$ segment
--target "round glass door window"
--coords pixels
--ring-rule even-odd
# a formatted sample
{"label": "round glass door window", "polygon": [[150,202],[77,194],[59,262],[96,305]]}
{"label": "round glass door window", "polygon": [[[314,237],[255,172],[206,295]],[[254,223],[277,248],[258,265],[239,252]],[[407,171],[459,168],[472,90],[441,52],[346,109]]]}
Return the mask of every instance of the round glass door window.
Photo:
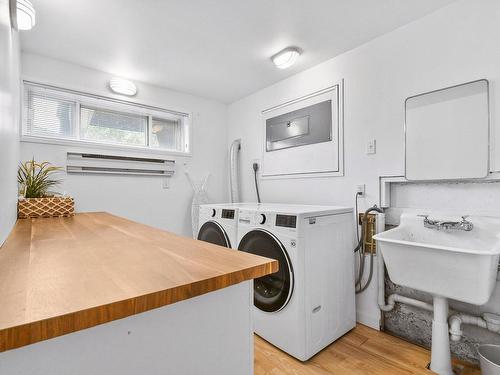
{"label": "round glass door window", "polygon": [[290,299],[293,289],[293,269],[288,255],[285,248],[277,238],[269,232],[261,230],[254,230],[247,233],[240,242],[238,249],[249,253],[274,259],[279,262],[279,271],[275,273],[258,278],[254,280],[254,305],[261,310],[268,312],[275,312],[284,308]]}
{"label": "round glass door window", "polygon": [[220,224],[212,221],[208,221],[203,224],[199,231],[197,239],[214,244],[230,248],[231,246],[229,239],[226,233]]}

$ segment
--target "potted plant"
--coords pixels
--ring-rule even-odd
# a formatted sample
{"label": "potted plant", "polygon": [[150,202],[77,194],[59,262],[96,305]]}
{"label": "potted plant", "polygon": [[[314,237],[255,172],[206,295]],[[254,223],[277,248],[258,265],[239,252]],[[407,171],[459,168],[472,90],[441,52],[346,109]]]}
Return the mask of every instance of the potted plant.
{"label": "potted plant", "polygon": [[20,193],[18,203],[18,218],[51,217],[72,216],[74,213],[74,198],[63,196],[50,190],[59,184],[60,180],[52,178],[54,174],[62,170],[62,168],[53,166],[47,161],[36,163],[34,158],[20,164],[18,171],[18,181],[20,189]]}

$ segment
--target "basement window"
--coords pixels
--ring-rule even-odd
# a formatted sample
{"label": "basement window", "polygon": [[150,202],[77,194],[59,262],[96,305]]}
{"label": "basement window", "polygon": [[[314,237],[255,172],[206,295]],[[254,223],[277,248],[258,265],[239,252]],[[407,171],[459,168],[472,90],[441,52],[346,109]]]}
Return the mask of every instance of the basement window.
{"label": "basement window", "polygon": [[80,109],[80,133],[81,139],[91,141],[131,145],[142,146],[147,146],[147,137],[148,117],[143,115],[137,115],[81,106]]}
{"label": "basement window", "polygon": [[172,153],[189,154],[190,150],[189,134],[190,118],[189,114],[144,105],[135,103],[27,82],[24,83],[22,140],[31,142],[97,145],[161,151]]}

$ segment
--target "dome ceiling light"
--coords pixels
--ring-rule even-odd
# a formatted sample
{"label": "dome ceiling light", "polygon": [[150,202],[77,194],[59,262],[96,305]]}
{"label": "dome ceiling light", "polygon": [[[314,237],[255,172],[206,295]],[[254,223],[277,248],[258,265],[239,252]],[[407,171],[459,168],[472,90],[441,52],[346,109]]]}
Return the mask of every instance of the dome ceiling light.
{"label": "dome ceiling light", "polygon": [[300,49],[296,47],[287,47],[271,57],[271,59],[276,66],[280,69],[286,69],[294,64],[301,53]]}
{"label": "dome ceiling light", "polygon": [[137,92],[137,88],[135,84],[131,81],[125,79],[119,78],[112,78],[109,83],[110,89],[114,92],[118,94],[129,96],[134,96]]}
{"label": "dome ceiling light", "polygon": [[10,0],[10,14],[12,27],[16,30],[21,31],[30,30],[35,26],[36,20],[36,13],[35,9],[32,4],[29,0]]}

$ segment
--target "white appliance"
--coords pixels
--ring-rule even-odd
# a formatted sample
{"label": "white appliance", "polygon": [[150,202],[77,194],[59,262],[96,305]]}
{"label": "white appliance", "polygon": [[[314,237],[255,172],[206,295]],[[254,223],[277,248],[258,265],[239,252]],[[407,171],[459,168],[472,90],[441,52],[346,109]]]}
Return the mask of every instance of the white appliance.
{"label": "white appliance", "polygon": [[197,239],[230,248],[236,248],[237,240],[238,208],[230,204],[206,204],[200,205],[199,214],[199,227]]}
{"label": "white appliance", "polygon": [[308,359],[354,327],[355,319],[354,260],[353,251],[355,239],[352,208],[320,206],[265,204],[239,204],[238,223],[238,249],[244,251],[279,260],[279,272],[254,280],[254,315],[255,333],[284,351],[303,361]]}

